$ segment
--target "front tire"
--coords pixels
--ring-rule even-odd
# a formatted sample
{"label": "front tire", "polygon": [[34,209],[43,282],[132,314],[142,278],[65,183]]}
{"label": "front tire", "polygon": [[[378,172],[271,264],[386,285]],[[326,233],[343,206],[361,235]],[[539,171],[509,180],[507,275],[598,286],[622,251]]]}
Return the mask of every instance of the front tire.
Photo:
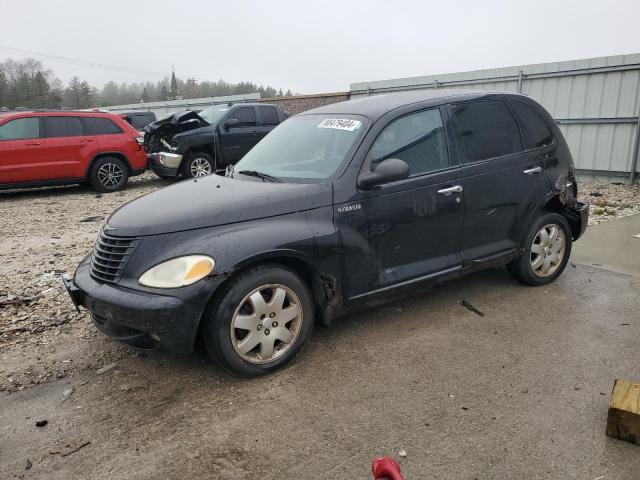
{"label": "front tire", "polygon": [[209,175],[216,172],[216,162],[209,154],[202,152],[190,152],[187,156],[182,165],[182,173],[185,178],[196,178]]}
{"label": "front tire", "polygon": [[314,308],[311,294],[305,282],[294,272],[286,268],[274,265],[265,265],[252,268],[234,278],[212,301],[205,311],[202,321],[201,334],[209,354],[224,369],[239,376],[250,377],[265,375],[282,367],[292,360],[301,349],[312,332],[314,321]]}
{"label": "front tire", "polygon": [[100,192],[107,193],[119,190],[127,184],[129,175],[127,165],[121,159],[114,157],[104,157],[97,160],[92,166],[89,175],[89,182],[94,189]]}
{"label": "front tire", "polygon": [[531,224],[525,238],[523,254],[509,263],[507,267],[511,274],[522,283],[534,286],[546,285],[554,281],[564,270],[569,259],[572,245],[572,231],[567,221],[560,213],[541,213]]}

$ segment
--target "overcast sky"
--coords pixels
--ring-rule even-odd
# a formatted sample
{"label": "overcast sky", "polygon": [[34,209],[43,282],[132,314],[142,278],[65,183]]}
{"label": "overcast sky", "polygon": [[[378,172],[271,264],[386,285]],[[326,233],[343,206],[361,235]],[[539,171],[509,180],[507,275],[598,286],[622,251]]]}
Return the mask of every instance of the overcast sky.
{"label": "overcast sky", "polygon": [[245,80],[303,93],[316,93],[347,90],[352,82],[434,74],[524,64],[640,52],[640,0],[478,0],[422,1],[394,0],[381,2],[337,1],[187,1],[155,0],[141,1],[41,0],[0,0],[0,59],[24,57],[2,50],[9,47],[145,71],[150,73],[130,73],[73,65],[37,56],[64,81],[76,74],[93,85],[101,86],[110,79],[120,82],[155,81],[163,77],[155,72],[170,74],[172,63],[178,76],[237,82]]}

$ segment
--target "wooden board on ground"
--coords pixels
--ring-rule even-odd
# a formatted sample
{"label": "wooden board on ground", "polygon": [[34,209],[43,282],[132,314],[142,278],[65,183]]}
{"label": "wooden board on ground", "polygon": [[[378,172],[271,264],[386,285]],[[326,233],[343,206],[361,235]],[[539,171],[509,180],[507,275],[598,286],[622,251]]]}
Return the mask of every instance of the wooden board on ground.
{"label": "wooden board on ground", "polygon": [[626,380],[616,379],[609,404],[606,434],[609,436],[640,445],[640,383],[634,383]]}

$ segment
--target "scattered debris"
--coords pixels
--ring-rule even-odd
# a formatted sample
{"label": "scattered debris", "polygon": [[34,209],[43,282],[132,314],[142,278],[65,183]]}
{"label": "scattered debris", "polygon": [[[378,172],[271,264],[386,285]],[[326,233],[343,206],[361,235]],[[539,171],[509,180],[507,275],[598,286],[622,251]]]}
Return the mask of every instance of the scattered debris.
{"label": "scattered debris", "polygon": [[129,382],[121,385],[119,390],[126,391],[132,390],[134,389],[147,388],[148,384],[146,381],[141,380],[137,380],[135,381]]}
{"label": "scattered debris", "polygon": [[450,393],[447,395],[450,396],[448,397],[452,399],[456,397],[452,394]]}
{"label": "scattered debris", "polygon": [[101,375],[111,370],[117,366],[117,363],[113,363],[108,365],[107,365],[97,370],[96,373],[97,375]]}
{"label": "scattered debris", "polygon": [[48,423],[48,421],[46,420],[39,420],[35,422],[35,426],[39,428],[45,427]]}
{"label": "scattered debris", "polygon": [[576,266],[573,262],[569,262],[572,267],[575,268],[576,268]]}
{"label": "scattered debris", "polygon": [[25,470],[30,470],[32,467],[32,462],[27,457],[25,468]]}
{"label": "scattered debris", "polygon": [[404,458],[408,457],[407,456],[407,452],[403,449],[400,449],[398,453],[399,457]]}
{"label": "scattered debris", "polygon": [[486,315],[485,314],[476,308],[470,303],[463,299],[462,302],[462,306],[466,308],[472,312],[480,316],[480,317],[484,317]]}
{"label": "scattered debris", "polygon": [[606,431],[606,435],[615,438],[640,445],[640,383],[634,383],[630,381],[620,379],[616,379],[614,384],[609,403]]}
{"label": "scattered debris", "polygon": [[624,326],[628,326],[631,324],[629,323],[622,323],[619,325]]}
{"label": "scattered debris", "polygon": [[528,389],[523,389],[522,392],[523,394],[527,394],[529,393]]}
{"label": "scattered debris", "polygon": [[467,411],[468,411],[468,407],[464,407],[463,405],[462,410]]}
{"label": "scattered debris", "polygon": [[623,218],[635,214],[640,213],[640,185],[634,185],[598,184],[581,182],[578,186],[580,200],[590,205],[589,220],[589,225],[596,225],[614,219]]}
{"label": "scattered debris", "polygon": [[59,450],[48,452],[53,455],[60,454],[62,458],[70,455],[78,451],[87,445],[91,444],[91,441],[86,441],[86,442],[71,444],[67,444]]}
{"label": "scattered debris", "polygon": [[98,215],[94,215],[96,216],[92,216],[86,217],[78,221],[81,223],[96,222],[101,220],[105,218],[104,216]]}
{"label": "scattered debris", "polygon": [[75,391],[75,387],[72,387],[63,391],[63,397],[58,406],[62,405],[65,402],[72,396]]}

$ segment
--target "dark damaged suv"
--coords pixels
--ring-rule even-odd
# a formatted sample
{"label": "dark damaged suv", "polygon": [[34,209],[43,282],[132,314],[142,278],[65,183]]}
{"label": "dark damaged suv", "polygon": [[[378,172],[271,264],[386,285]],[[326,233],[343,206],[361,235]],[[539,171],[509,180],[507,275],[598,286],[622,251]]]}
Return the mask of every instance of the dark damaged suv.
{"label": "dark damaged suv", "polygon": [[182,111],[165,117],[146,126],[144,140],[145,148],[148,153],[150,166],[158,176],[165,178],[181,176],[187,178],[205,176],[236,163],[267,134],[287,118],[278,105],[250,103],[212,105],[198,113],[192,111]]}
{"label": "dark damaged suv", "polygon": [[518,280],[528,285],[545,285],[559,277],[568,262],[572,244],[586,230],[588,207],[578,202],[573,163],[567,144],[552,118],[538,103],[517,94],[437,90],[365,97],[316,109],[286,120],[254,148],[224,177],[213,175],[174,185],[128,203],[112,214],[98,238],[92,254],[80,263],[74,278],[65,280],[73,301],[88,308],[96,326],[106,334],[130,345],[148,348],[160,344],[180,353],[191,350],[199,334],[211,355],[222,367],[244,376],[262,375],[288,363],[308,340],[315,321],[327,326],[338,314],[395,297],[398,293],[503,263]]}

